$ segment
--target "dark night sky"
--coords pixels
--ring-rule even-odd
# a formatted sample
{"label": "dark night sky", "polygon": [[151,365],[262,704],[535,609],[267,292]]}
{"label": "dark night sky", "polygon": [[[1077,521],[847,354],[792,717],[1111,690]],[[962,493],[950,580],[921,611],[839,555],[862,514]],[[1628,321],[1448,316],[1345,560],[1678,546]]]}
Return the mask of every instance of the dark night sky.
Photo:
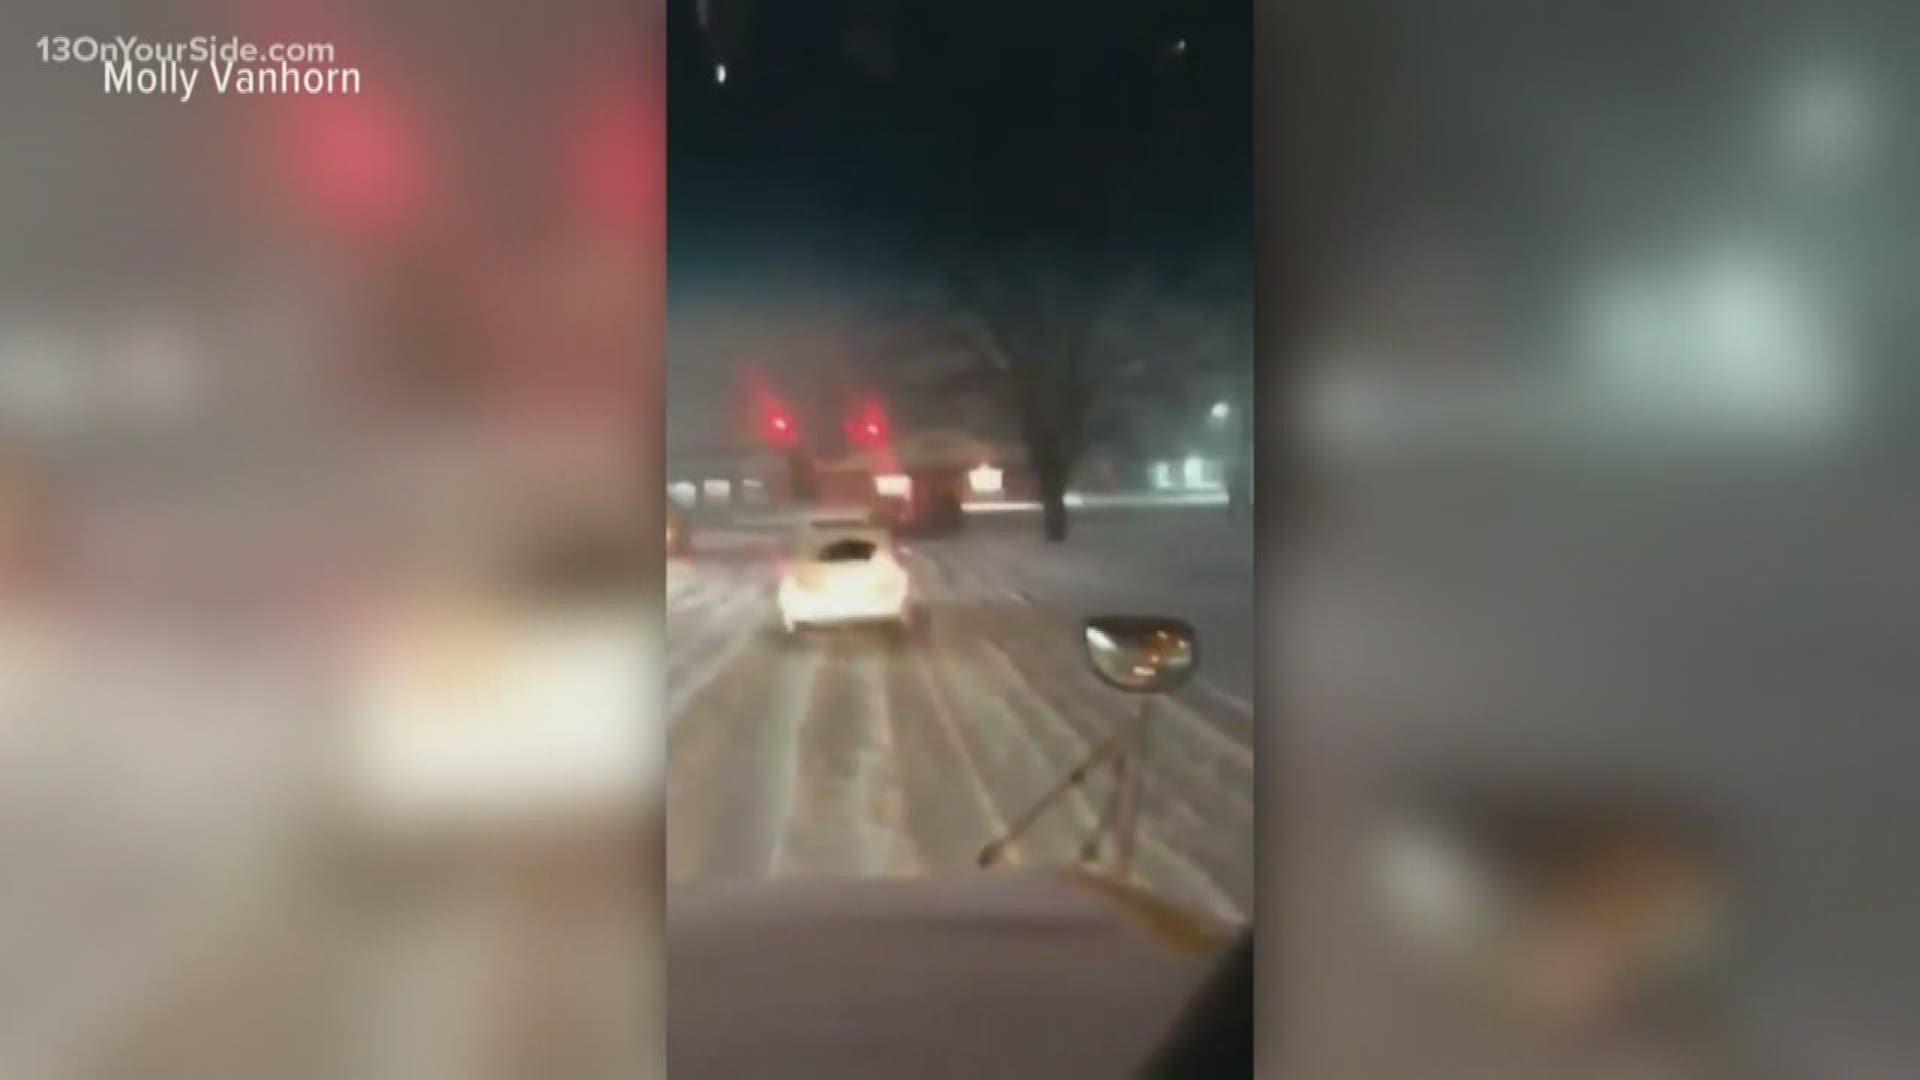
{"label": "dark night sky", "polygon": [[[791,388],[833,383],[875,362],[871,311],[932,278],[960,244],[1009,250],[1039,239],[1104,262],[1133,261],[1172,276],[1224,261],[1243,266],[1251,244],[1251,15],[1247,0],[977,0],[964,4],[908,4],[877,0],[786,0],[774,5],[709,0],[709,32],[699,26],[694,0],[671,9],[669,107],[670,412],[675,442],[735,421],[740,371],[749,363]],[[712,79],[716,51],[729,66],[724,87]]]}

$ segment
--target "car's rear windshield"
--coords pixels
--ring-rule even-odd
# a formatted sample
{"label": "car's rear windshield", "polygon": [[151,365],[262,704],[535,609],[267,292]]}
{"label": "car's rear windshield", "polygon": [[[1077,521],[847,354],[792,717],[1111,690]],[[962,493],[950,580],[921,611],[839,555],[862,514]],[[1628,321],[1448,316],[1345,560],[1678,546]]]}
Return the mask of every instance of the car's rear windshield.
{"label": "car's rear windshield", "polygon": [[833,563],[864,562],[872,559],[878,550],[878,545],[873,541],[858,539],[843,539],[824,545],[815,551],[813,558],[816,562]]}

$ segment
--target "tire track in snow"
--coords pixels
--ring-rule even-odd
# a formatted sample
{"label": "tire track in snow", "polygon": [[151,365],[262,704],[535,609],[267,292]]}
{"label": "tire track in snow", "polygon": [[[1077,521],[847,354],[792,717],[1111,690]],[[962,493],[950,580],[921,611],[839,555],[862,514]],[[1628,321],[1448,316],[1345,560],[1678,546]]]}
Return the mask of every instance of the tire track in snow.
{"label": "tire track in snow", "polygon": [[902,825],[891,723],[881,672],[883,641],[871,633],[857,632],[851,635],[836,635],[818,645],[824,652],[823,668],[811,706],[799,721],[794,792],[783,841],[772,869],[773,875],[814,874],[867,877],[912,870],[912,854],[902,850]]}
{"label": "tire track in snow", "polygon": [[[1019,578],[1010,567],[995,560],[986,560],[982,551],[951,547],[926,557],[929,562],[937,564],[955,581],[967,581],[977,597],[1003,596],[1034,608],[1043,624],[1056,624],[1072,634],[1082,619],[1042,595]],[[1206,728],[1206,735],[1217,737],[1222,746],[1238,748],[1250,758],[1255,732],[1255,711],[1250,701],[1211,683],[1204,672],[1196,676],[1190,685],[1171,697],[1190,710],[1193,722]],[[1207,642],[1201,641],[1203,658]],[[1178,609],[1166,613],[1178,615]]]}
{"label": "tire track in snow", "polygon": [[[935,636],[944,643],[953,640],[944,628],[957,623],[967,630],[958,637],[966,645],[944,648],[940,674],[962,688],[952,697],[967,702],[961,730],[976,733],[985,744],[985,752],[975,755],[991,769],[982,773],[989,783],[1005,792],[1002,801],[1017,816],[1059,780],[1084,751],[1076,752],[1043,742],[1011,698],[1009,681],[996,677],[984,632],[976,616],[957,606],[949,610]],[[1079,786],[1028,829],[1024,847],[1038,861],[1071,862],[1076,855],[1082,838],[1098,818],[1093,782]]]}
{"label": "tire track in snow", "polygon": [[862,667],[861,675],[865,693],[871,705],[873,747],[880,766],[872,775],[865,802],[868,815],[884,829],[889,839],[881,870],[889,874],[909,876],[921,873],[923,865],[920,854],[906,826],[906,796],[900,752],[901,741],[895,705],[887,675],[901,660],[892,656],[889,663],[871,657]]}
{"label": "tire track in snow", "polygon": [[[927,679],[951,705],[951,727],[956,743],[964,749],[978,788],[995,808],[995,836],[1003,829],[1006,816],[1017,816],[1059,779],[1071,764],[1048,751],[1034,736],[1000,688],[994,687],[994,671],[980,650],[992,628],[977,616],[977,606],[966,598],[937,590],[932,593],[927,637],[928,653],[938,662],[928,664]],[[1024,835],[1018,855],[1025,861],[1070,863],[1077,853],[1081,838],[1098,816],[1084,789],[1069,793],[1062,807],[1043,815]],[[982,835],[973,854],[989,839]]]}
{"label": "tire track in snow", "polygon": [[[1079,647],[1068,644],[1070,633],[1036,635],[1031,625],[1048,626],[1052,621],[1044,617],[1030,622],[1009,620],[1004,632],[986,637],[1003,664],[1013,667],[1029,688],[1047,698],[1053,708],[1072,720],[1091,715],[1092,719],[1075,725],[1085,735],[1106,729],[1114,694],[1087,671]],[[1155,707],[1163,716],[1155,729],[1174,732],[1185,754],[1182,761],[1198,773],[1183,778],[1192,790],[1229,796],[1239,814],[1250,817],[1254,762],[1253,748],[1228,736],[1198,706],[1175,695],[1157,699]],[[1056,676],[1070,672],[1065,680]]]}
{"label": "tire track in snow", "polygon": [[768,620],[751,616],[754,609],[769,605],[770,574],[764,567],[747,571],[723,574],[709,568],[702,578],[708,586],[698,591],[703,602],[678,604],[669,609],[667,624],[666,712],[670,730],[686,714],[687,703],[754,643],[755,632],[764,628]]}
{"label": "tire track in snow", "polygon": [[[761,619],[734,620],[742,625],[718,632],[699,642],[697,648],[689,646],[684,654],[687,658],[675,669],[670,667],[666,680],[668,730],[672,730],[687,713],[689,702],[751,647],[758,632],[765,628]],[[758,597],[754,596],[735,604],[735,611],[753,606]],[[669,628],[669,642],[673,640],[675,631]]]}
{"label": "tire track in snow", "polygon": [[[924,654],[898,658],[888,669],[890,709],[904,797],[904,822],[924,867],[973,867],[981,846],[1005,830],[1005,818],[957,729],[954,710]],[[1023,858],[1018,844],[1007,849],[1005,861],[1017,865]],[[961,779],[971,799],[961,800],[953,789]]]}
{"label": "tire track in snow", "polygon": [[[1136,851],[1137,870],[1143,878],[1167,890],[1169,894],[1233,919],[1243,918],[1245,908],[1218,876],[1236,860],[1251,864],[1253,856],[1251,830],[1209,830],[1200,816],[1191,812],[1166,790],[1165,751],[1155,755],[1151,729],[1145,736],[1140,764],[1147,774],[1141,789]],[[1112,719],[1106,729],[1094,731],[1092,738],[1035,688],[1015,663],[992,642],[983,640],[982,645],[1005,672],[1006,701],[1011,711],[1052,727],[1066,751],[1056,759],[1062,774],[1130,718],[1130,709],[1102,711]],[[1095,807],[1111,788],[1111,773],[1101,770],[1099,783],[1083,783],[1074,802],[1083,835],[1096,824]],[[1193,825],[1180,831],[1171,828],[1183,816]],[[1222,843],[1222,837],[1231,837],[1237,845]],[[1019,708],[1012,707],[1015,696],[1022,700]],[[1038,739],[1029,723],[1028,736]],[[1244,852],[1230,849],[1243,844]]]}
{"label": "tire track in snow", "polygon": [[[985,729],[1017,731],[1040,765],[1014,766],[1021,757],[1001,745],[997,754],[987,756],[996,789],[1012,788],[1008,800],[1016,812],[1024,809],[1118,726],[1133,704],[1092,680],[1068,625],[1057,621],[1044,606],[955,601],[943,611],[939,632],[965,644],[966,658],[949,657],[947,674],[968,673],[963,692],[998,700]],[[1242,918],[1252,903],[1253,861],[1251,753],[1193,715],[1189,706],[1165,699],[1154,704],[1162,713],[1149,737],[1137,856],[1140,872],[1175,894],[1231,918]],[[1055,807],[1034,829],[1033,850],[1052,862],[1072,859],[1110,789],[1110,776],[1102,770]],[[1186,734],[1168,747],[1165,732]]]}
{"label": "tire track in snow", "polygon": [[[979,723],[969,706],[976,702],[977,681],[953,639],[954,612],[963,610],[967,600],[956,591],[956,580],[945,563],[920,553],[913,556],[913,570],[926,617],[923,635],[910,651],[912,680],[901,673],[894,682],[901,701],[923,697],[934,729],[921,740],[902,739],[900,744],[919,750],[902,767],[913,780],[909,785],[909,813],[925,862],[974,866],[982,846],[1005,833],[1009,814],[1025,810],[1024,791],[997,792],[1005,750],[980,737],[996,725]],[[1000,858],[1009,866],[1032,861],[1033,832],[1006,846]],[[973,813],[962,812],[951,794],[955,775],[964,776]],[[907,689],[906,683],[918,683],[918,695]],[[929,738],[941,746],[924,745]]]}
{"label": "tire track in snow", "polygon": [[[1251,751],[1235,744],[1221,742],[1218,733],[1195,717],[1191,709],[1173,698],[1158,698],[1153,701],[1154,718],[1148,737],[1159,749],[1150,759],[1162,780],[1184,797],[1178,801],[1189,810],[1206,804],[1207,808],[1225,810],[1232,819],[1250,821],[1253,813],[1252,791],[1253,767]],[[1038,709],[1051,715],[1083,740],[1101,737],[1115,725],[1115,708],[1130,710],[1139,707],[1136,701],[1109,704],[1115,693],[1086,676],[1073,687],[1044,686],[1029,675],[1007,650],[989,641],[986,648],[1034,700]],[[1201,745],[1182,744],[1181,736],[1194,736]]]}
{"label": "tire track in snow", "polygon": [[686,705],[687,722],[674,727],[668,735],[668,872],[670,881],[763,878],[778,864],[796,779],[798,732],[818,689],[824,658],[822,652],[764,634],[753,636],[753,646],[727,668],[728,677],[711,679]]}
{"label": "tire track in snow", "polygon": [[[940,678],[955,683],[968,706],[965,729],[977,737],[990,733],[995,737],[976,756],[981,790],[990,787],[1002,794],[985,798],[1022,812],[1065,776],[1119,720],[1110,707],[1099,709],[1094,726],[1073,724],[1043,696],[1036,693],[1029,675],[995,642],[1010,628],[1038,615],[1044,626],[1058,625],[1041,609],[1017,601],[1018,618],[995,617],[980,603],[949,597],[937,607],[932,640],[941,645]],[[1145,801],[1136,850],[1136,872],[1173,896],[1232,920],[1243,917],[1246,905],[1166,838],[1170,818],[1178,835],[1207,833],[1205,821],[1190,806],[1161,797],[1151,776],[1143,794]],[[1032,861],[1067,864],[1075,860],[1111,789],[1111,774],[1102,770],[1065,795],[1035,823],[1026,835],[1024,856]],[[1068,630],[1061,625],[1058,646],[1022,651],[1022,657],[1041,659],[1079,673],[1081,662]],[[1251,839],[1244,854],[1230,855],[1251,863]],[[1153,817],[1156,797],[1163,809],[1160,821]],[[1233,861],[1216,852],[1210,862]]]}

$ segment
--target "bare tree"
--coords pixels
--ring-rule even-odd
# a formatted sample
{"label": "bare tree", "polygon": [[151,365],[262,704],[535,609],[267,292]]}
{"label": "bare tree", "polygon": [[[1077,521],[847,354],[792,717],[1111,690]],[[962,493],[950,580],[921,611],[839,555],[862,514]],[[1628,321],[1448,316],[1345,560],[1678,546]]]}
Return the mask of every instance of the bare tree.
{"label": "bare tree", "polygon": [[1026,264],[1024,274],[959,274],[951,284],[956,326],[973,351],[972,361],[948,385],[984,393],[1002,407],[1017,428],[1039,488],[1045,535],[1051,541],[1064,540],[1068,531],[1065,497],[1072,470],[1087,448],[1090,422],[1102,388],[1109,358],[1100,355],[1099,331],[1105,300],[1097,287],[1071,280],[1057,265]]}
{"label": "bare tree", "polygon": [[[1038,486],[1046,538],[1063,541],[1068,531],[1067,484],[1090,449],[1120,433],[1133,392],[1154,389],[1191,359],[1176,342],[1172,316],[1191,301],[1166,283],[1188,276],[1182,267],[1231,232],[1217,218],[1243,194],[1220,148],[1244,142],[1244,134],[1219,137],[1214,96],[1200,92],[1207,79],[1239,69],[1232,34],[1221,34],[1207,64],[1194,64],[1154,15],[1155,5],[1134,0],[1040,6],[996,0],[978,5],[919,5],[902,41],[921,43],[922,59],[903,80],[901,92],[926,106],[919,128],[939,131],[939,139],[921,148],[921,202],[908,218],[919,242],[910,260],[937,275],[933,308],[915,313],[910,333],[936,329],[942,345],[961,359],[958,374],[918,387],[938,394],[977,393],[995,404],[1023,445]],[[1016,15],[1022,31],[1010,36],[1005,28]]]}
{"label": "bare tree", "polygon": [[921,325],[937,326],[942,344],[958,358],[958,368],[922,388],[937,394],[969,393],[984,396],[1008,418],[1022,443],[1039,489],[1045,538],[1057,542],[1068,537],[1067,490],[1076,468],[1093,448],[1125,436],[1130,416],[1187,399],[1197,366],[1218,369],[1222,341],[1234,341],[1245,329],[1231,324],[1235,308],[1199,300],[1159,281],[1143,270],[1027,248],[957,264],[942,284],[934,313],[921,315]]}

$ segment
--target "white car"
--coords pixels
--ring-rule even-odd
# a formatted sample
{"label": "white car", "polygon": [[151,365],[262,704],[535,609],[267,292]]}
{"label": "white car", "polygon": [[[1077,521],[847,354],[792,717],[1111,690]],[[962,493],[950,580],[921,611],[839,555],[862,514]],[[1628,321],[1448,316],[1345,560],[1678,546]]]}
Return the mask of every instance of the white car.
{"label": "white car", "polygon": [[793,558],[782,574],[778,592],[778,603],[783,626],[790,632],[812,627],[864,623],[879,623],[907,627],[912,621],[912,589],[909,574],[900,561],[891,536],[886,529],[833,522],[818,522],[801,530]]}

